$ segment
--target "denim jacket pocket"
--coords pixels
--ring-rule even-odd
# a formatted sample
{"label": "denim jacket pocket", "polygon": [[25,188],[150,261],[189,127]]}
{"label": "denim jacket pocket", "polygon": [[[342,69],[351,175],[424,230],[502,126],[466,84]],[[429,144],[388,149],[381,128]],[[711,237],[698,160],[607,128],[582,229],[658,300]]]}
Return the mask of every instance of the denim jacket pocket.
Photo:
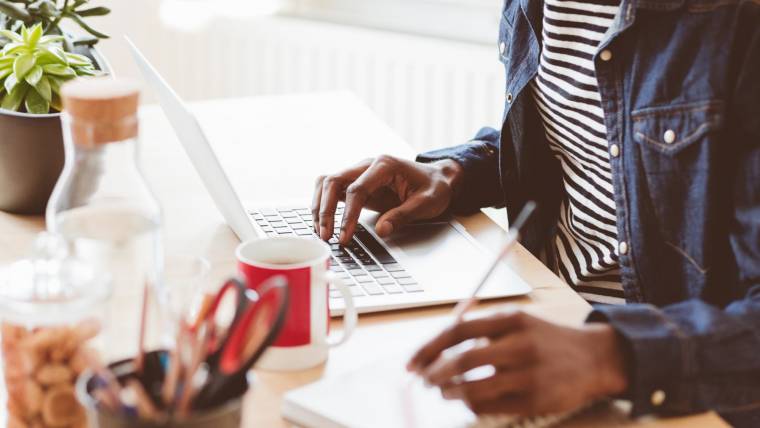
{"label": "denim jacket pocket", "polygon": [[676,155],[700,140],[709,132],[721,128],[723,121],[723,103],[719,100],[710,100],[697,102],[645,108],[632,112],[633,130],[633,137],[635,141],[645,147],[666,155]]}

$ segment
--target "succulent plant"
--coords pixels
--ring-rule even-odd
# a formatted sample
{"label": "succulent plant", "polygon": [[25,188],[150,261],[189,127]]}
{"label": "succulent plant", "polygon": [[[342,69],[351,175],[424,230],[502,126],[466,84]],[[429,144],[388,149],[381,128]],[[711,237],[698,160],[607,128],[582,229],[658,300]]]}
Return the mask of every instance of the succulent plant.
{"label": "succulent plant", "polygon": [[63,83],[78,76],[90,76],[99,74],[91,59],[85,56],[64,51],[61,45],[65,37],[59,35],[43,35],[42,23],[30,28],[23,25],[19,34],[9,30],[0,30],[0,35],[10,40],[0,52],[0,108],[13,111],[23,111],[33,114],[44,114],[61,110],[60,89]]}
{"label": "succulent plant", "polygon": [[[106,15],[110,13],[110,9],[100,6],[93,7],[89,6],[90,0],[0,0],[0,28],[16,32],[20,31],[22,26],[30,27],[36,24],[42,24],[44,35],[65,35],[60,26],[62,20],[69,19],[78,25],[89,34],[72,40],[68,39],[63,40],[65,51],[74,51],[74,45],[94,45],[100,39],[108,38],[108,36],[92,28],[85,20],[86,18]],[[4,43],[0,39],[0,48]]]}

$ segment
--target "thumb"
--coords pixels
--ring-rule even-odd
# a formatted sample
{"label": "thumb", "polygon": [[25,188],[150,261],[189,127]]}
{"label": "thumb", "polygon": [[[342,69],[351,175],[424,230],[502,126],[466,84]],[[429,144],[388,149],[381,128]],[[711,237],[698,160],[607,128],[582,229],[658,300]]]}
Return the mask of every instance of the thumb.
{"label": "thumb", "polygon": [[376,226],[376,233],[381,237],[386,237],[410,222],[417,220],[422,209],[426,201],[423,197],[412,197],[397,207],[390,210],[383,214],[378,220]]}

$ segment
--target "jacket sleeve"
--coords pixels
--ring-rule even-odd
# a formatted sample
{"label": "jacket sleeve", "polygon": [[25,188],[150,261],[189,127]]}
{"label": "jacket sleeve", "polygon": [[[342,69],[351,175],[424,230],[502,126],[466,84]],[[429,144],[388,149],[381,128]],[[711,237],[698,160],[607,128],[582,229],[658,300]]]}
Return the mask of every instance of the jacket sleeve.
{"label": "jacket sleeve", "polygon": [[749,290],[743,299],[732,302],[722,309],[699,300],[690,300],[662,308],[645,305],[597,308],[590,316],[589,321],[609,322],[623,338],[628,347],[630,387],[627,396],[633,401],[635,414],[652,413],[691,413],[709,409],[714,410],[733,423],[744,426],[760,426],[760,88],[756,76],[760,75],[760,31],[759,29],[746,52],[734,93],[731,115],[735,129],[741,129],[738,141],[742,141],[733,189],[733,217],[730,228],[729,237],[739,275],[740,289]]}
{"label": "jacket sleeve", "polygon": [[497,130],[490,128],[483,128],[477,134],[474,139],[467,143],[461,145],[420,154],[417,158],[418,162],[429,163],[445,159],[450,159],[456,161],[462,166],[464,173],[461,188],[452,204],[452,211],[457,214],[469,214],[488,206],[503,206],[504,200],[499,171],[499,146],[500,134]]}

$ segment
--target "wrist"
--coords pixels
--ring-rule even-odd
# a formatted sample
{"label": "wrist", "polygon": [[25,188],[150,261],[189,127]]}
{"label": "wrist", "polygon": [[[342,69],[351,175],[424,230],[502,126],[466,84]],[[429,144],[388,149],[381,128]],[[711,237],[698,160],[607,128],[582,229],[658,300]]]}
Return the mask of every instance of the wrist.
{"label": "wrist", "polygon": [[623,340],[615,330],[609,324],[593,323],[587,325],[587,331],[590,335],[592,347],[588,349],[595,349],[594,356],[594,367],[598,368],[595,395],[600,397],[620,395],[625,392],[628,387],[628,379],[626,355],[624,351]]}
{"label": "wrist", "polygon": [[439,169],[444,179],[451,189],[453,197],[457,195],[459,191],[464,173],[463,167],[457,162],[451,159],[445,159],[434,162]]}

